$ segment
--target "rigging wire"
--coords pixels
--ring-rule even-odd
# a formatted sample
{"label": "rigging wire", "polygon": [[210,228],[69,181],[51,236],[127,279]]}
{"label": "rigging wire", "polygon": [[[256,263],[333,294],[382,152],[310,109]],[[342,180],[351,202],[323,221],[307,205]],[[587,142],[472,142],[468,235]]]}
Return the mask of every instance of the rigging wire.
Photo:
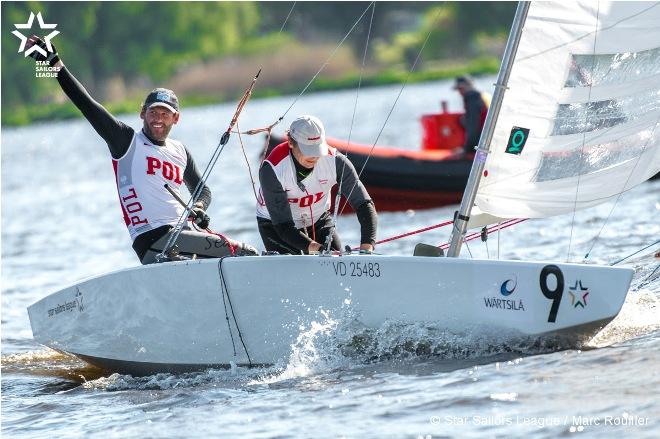
{"label": "rigging wire", "polygon": [[234,114],[226,131],[222,134],[221,138],[208,163],[197,185],[191,194],[191,196],[184,209],[166,244],[161,252],[157,256],[157,260],[162,260],[166,258],[168,253],[174,245],[181,232],[195,201],[201,193],[211,172],[224,149],[243,109],[250,97],[257,80],[262,70],[259,69],[238,104]]}
{"label": "rigging wire", "polygon": [[[268,144],[270,140],[272,129],[279,124],[325,68],[348,37],[363,18],[368,10],[372,9],[368,33],[363,56],[363,61],[356,96],[349,134],[349,145],[351,139],[359,97],[359,92],[363,77],[363,73],[366,60],[375,11],[375,2],[371,2],[365,9],[341,40],[327,59],[286,110],[274,123],[267,127],[248,130],[242,134],[252,135],[262,132],[268,132]],[[435,24],[438,20],[440,16],[439,10],[435,16],[431,27],[401,87],[397,96],[384,121],[364,163],[358,174],[358,178],[351,190],[346,198],[349,199],[355,189],[360,177],[364,170],[368,161],[394,110],[413,72],[414,71],[429,40]],[[339,202],[336,202],[333,217],[333,227],[335,227],[338,210]],[[408,236],[416,233],[420,233],[420,230],[403,235]],[[399,238],[397,237],[381,241],[388,242]],[[432,226],[423,230],[429,230],[439,226]],[[341,185],[338,192],[338,197],[340,197],[341,191]],[[239,136],[239,141],[243,140]],[[342,214],[346,206],[343,207]],[[453,222],[449,220],[449,225]],[[375,244],[382,243],[380,241]],[[252,179],[251,170],[250,173]]]}
{"label": "rigging wire", "polygon": [[265,127],[247,130],[242,134],[253,135],[263,132],[267,132],[267,140],[266,145],[269,145],[273,128],[279,124],[316,79],[320,73],[324,70],[348,37],[359,23],[369,9],[376,2],[371,2],[365,9],[349,30],[344,36],[332,52],[312,78],[306,85],[282,115],[273,123]]}
{"label": "rigging wire", "polygon": [[[371,2],[365,9],[341,40],[327,59],[286,110],[274,123],[267,127],[249,130],[241,134],[251,135],[267,131],[269,144],[272,129],[279,124],[325,68],[348,37],[363,18],[368,10],[372,9],[361,69],[350,127],[348,141],[350,145],[359,98],[359,93],[363,77],[364,68],[366,60],[375,11],[375,2]],[[365,161],[358,174],[358,179],[351,189],[347,198],[350,199],[375,147],[383,132],[412,74],[416,67],[429,40],[435,24],[441,15],[438,11],[434,18],[433,23],[397,95],[380,129]],[[411,232],[376,242],[378,244],[391,241],[445,225],[453,223],[453,220],[448,222]],[[336,227],[339,202],[336,201],[333,216],[333,227]],[[504,223],[497,224],[503,228],[513,224]],[[341,182],[337,197],[341,197]],[[255,186],[251,171],[249,170],[252,181]],[[524,220],[514,220],[516,224]],[[243,142],[239,132],[239,141]],[[498,242],[498,255],[499,253],[499,240]],[[494,230],[500,231],[500,227]],[[343,206],[342,213],[346,206]]]}
{"label": "rigging wire", "polygon": [[[497,260],[501,259],[500,258],[500,229],[497,229]],[[496,225],[499,226],[502,224],[501,222]]]}
{"label": "rigging wire", "polygon": [[[358,179],[351,189],[347,198],[349,199],[357,185],[359,179],[367,164],[379,139],[383,132],[408,82],[428,42],[437,22],[438,22],[440,15],[440,8],[436,13],[433,22],[427,35],[406,77],[392,106],[389,111],[385,120],[364,162],[358,175]],[[345,208],[344,206],[342,213]]]}
{"label": "rigging wire", "polygon": [[[348,146],[350,146],[359,97],[359,93],[361,86],[367,56],[376,4],[374,1],[370,19],[369,26],[367,34],[358,84],[356,91],[354,106],[348,136]],[[333,230],[336,229],[336,225],[341,197],[341,192],[346,164],[345,160],[342,166],[342,170],[340,174],[338,190],[335,199],[334,210],[330,230],[325,244],[326,252],[330,252],[332,239]],[[348,159],[348,149],[345,155]]]}
{"label": "rigging wire", "polygon": [[641,249],[629,255],[614,262],[609,265],[612,266],[616,265],[641,252],[651,247],[660,243],[660,240],[658,240],[653,243],[648,245]]}
{"label": "rigging wire", "polygon": [[[589,113],[588,108],[585,108],[584,123],[585,127],[585,131],[582,132],[582,143],[580,149],[580,154],[579,159],[580,167],[578,171],[573,209],[568,246],[566,262],[570,262],[571,248],[578,200],[579,190],[583,167],[583,162],[586,139],[586,128],[588,123]],[[592,49],[592,53],[596,53],[596,44],[598,40],[598,27],[600,20],[600,2],[598,2],[595,26],[594,37]],[[593,87],[593,82],[595,66],[595,56],[591,60],[589,88],[587,102],[590,104]]]}
{"label": "rigging wire", "polygon": [[655,274],[660,268],[660,264],[658,264],[651,274],[644,279],[644,281],[642,281],[642,285],[643,284],[649,281]]}
{"label": "rigging wire", "polygon": [[592,251],[604,228],[609,221],[621,197],[624,193],[628,184],[642,157],[647,148],[649,143],[653,137],[656,129],[660,123],[660,116],[659,116],[647,140],[644,144],[640,153],[636,160],[635,164],[628,175],[627,179],[622,187],[622,190],[618,193],[614,203],[607,217],[603,223],[600,229],[596,235],[593,239],[590,247],[584,257],[584,262],[588,259]]}
{"label": "rigging wire", "polygon": [[470,257],[471,259],[475,259],[474,258],[469,247],[467,240],[466,241],[464,238],[463,243],[467,249]]}
{"label": "rigging wire", "polygon": [[278,33],[279,34],[281,34],[286,24],[294,9],[297,2],[294,1],[292,6],[284,21]]}
{"label": "rigging wire", "polygon": [[287,109],[280,117],[275,124],[279,123],[288,113],[307,90],[316,79],[320,73],[324,70],[348,37],[353,31],[362,19],[371,6],[376,2],[371,2],[365,9],[346,34],[341,40],[335,48],[331,54],[326,60],[320,68],[299,94],[293,101]]}

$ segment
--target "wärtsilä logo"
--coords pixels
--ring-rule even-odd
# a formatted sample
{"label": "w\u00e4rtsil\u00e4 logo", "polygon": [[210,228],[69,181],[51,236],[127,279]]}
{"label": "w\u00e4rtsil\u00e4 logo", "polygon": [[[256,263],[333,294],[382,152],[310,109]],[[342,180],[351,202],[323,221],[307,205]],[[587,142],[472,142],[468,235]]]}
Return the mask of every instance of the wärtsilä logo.
{"label": "w\u00e4rtsil\u00e4 logo", "polygon": [[517,286],[517,278],[515,275],[513,279],[509,279],[503,282],[500,288],[500,291],[503,296],[508,296],[512,294]]}
{"label": "w\u00e4rtsil\u00e4 logo", "polygon": [[[524,311],[525,309],[522,299],[504,299],[497,297],[484,297],[484,303],[487,308],[491,308],[515,311]],[[514,275],[512,279],[508,279],[503,282],[500,287],[500,294],[505,297],[511,296],[517,287],[517,277]]]}

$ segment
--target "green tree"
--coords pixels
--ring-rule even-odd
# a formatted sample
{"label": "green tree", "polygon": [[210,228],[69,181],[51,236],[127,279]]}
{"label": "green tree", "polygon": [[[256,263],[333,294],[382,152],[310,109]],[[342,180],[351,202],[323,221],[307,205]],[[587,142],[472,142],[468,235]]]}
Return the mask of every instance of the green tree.
{"label": "green tree", "polygon": [[[242,43],[256,32],[259,21],[258,7],[254,2],[44,2],[10,3],[3,2],[2,7],[2,29],[2,52],[3,70],[2,81],[3,103],[16,106],[22,102],[34,102],[54,91],[53,81],[35,81],[33,63],[17,55],[18,39],[10,33],[14,23],[25,22],[30,12],[41,12],[47,22],[56,22],[61,33],[53,40],[67,65],[81,78],[87,87],[102,98],[102,87],[110,78],[117,77],[125,81],[131,81],[137,76],[143,76],[153,81],[161,81],[171,76],[179,65],[220,56],[238,51]],[[32,30],[38,32],[36,25]]]}

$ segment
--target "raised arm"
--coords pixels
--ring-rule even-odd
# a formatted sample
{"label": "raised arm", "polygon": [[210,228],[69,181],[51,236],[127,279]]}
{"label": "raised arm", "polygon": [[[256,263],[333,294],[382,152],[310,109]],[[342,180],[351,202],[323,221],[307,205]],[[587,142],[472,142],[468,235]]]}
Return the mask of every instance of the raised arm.
{"label": "raised arm", "polygon": [[31,53],[37,61],[48,61],[51,66],[60,68],[57,79],[63,91],[82,113],[96,131],[108,145],[112,157],[117,159],[123,156],[130,146],[134,132],[132,128],[119,121],[100,104],[92,98],[79,81],[69,72],[60,59],[55,47],[51,45],[53,52],[48,52],[45,43],[39,37],[33,36],[28,41],[28,46],[37,45],[49,53],[49,57],[44,57],[37,51]]}

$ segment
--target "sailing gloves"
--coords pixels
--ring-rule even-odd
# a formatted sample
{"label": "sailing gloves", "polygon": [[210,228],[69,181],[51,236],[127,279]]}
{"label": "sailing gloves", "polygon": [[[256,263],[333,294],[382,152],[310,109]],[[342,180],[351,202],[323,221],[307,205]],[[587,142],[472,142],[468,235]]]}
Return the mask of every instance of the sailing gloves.
{"label": "sailing gloves", "polygon": [[27,51],[35,45],[48,55],[45,56],[41,51],[37,50],[33,51],[28,55],[37,61],[47,61],[50,67],[55,65],[60,60],[56,49],[52,42],[50,44],[51,50],[49,50],[45,42],[39,37],[33,34],[27,41],[26,46]]}
{"label": "sailing gloves", "polygon": [[192,208],[191,213],[192,218],[193,216],[193,221],[196,225],[202,229],[207,229],[209,225],[210,221],[210,217],[206,213],[203,208],[196,205],[196,206]]}

